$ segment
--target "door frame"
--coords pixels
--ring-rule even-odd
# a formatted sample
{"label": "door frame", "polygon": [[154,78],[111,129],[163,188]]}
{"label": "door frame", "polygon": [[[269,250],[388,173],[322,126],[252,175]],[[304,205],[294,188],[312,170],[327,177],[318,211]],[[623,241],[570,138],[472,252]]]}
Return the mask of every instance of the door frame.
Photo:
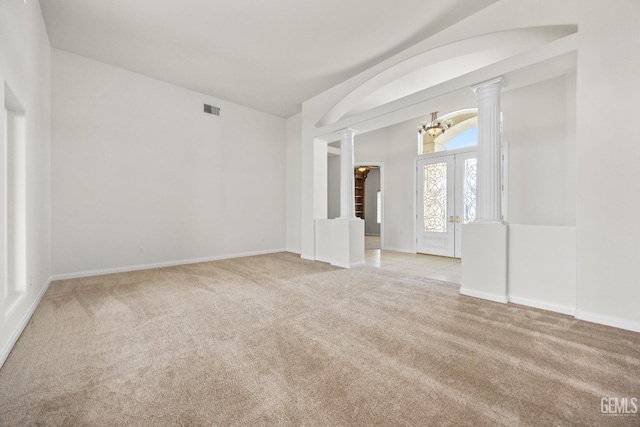
{"label": "door frame", "polygon": [[385,249],[385,240],[384,236],[385,224],[385,179],[384,162],[374,162],[358,161],[354,163],[354,168],[361,166],[378,166],[380,171],[380,182],[381,204],[381,212],[380,235],[380,249],[383,250]]}
{"label": "door frame", "polygon": [[451,150],[447,150],[419,155],[414,160],[413,196],[413,252],[417,254],[417,247],[418,235],[417,231],[418,209],[417,203],[418,197],[418,188],[417,184],[418,174],[418,162],[422,160],[431,159],[435,159],[439,157],[443,157],[477,151],[477,145]]}

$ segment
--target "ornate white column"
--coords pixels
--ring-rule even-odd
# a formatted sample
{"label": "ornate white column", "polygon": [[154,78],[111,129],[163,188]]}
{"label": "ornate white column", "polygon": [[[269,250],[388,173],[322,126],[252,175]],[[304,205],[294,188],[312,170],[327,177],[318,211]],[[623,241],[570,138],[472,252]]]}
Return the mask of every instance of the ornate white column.
{"label": "ornate white column", "polygon": [[506,85],[504,78],[500,77],[471,87],[478,99],[478,135],[477,158],[476,217],[475,222],[496,223],[502,223],[501,212],[501,152],[500,147],[501,143],[500,126],[500,103],[501,91]]}
{"label": "ornate white column", "polygon": [[347,219],[355,219],[354,182],[354,140],[355,130],[348,128],[337,132],[341,135],[340,174],[340,218]]}
{"label": "ornate white column", "polygon": [[507,85],[501,77],[471,87],[478,98],[478,137],[477,158],[476,221],[463,225],[462,242],[463,249],[461,294],[504,303],[508,303],[508,225],[501,220],[501,197],[500,102],[501,91]]}

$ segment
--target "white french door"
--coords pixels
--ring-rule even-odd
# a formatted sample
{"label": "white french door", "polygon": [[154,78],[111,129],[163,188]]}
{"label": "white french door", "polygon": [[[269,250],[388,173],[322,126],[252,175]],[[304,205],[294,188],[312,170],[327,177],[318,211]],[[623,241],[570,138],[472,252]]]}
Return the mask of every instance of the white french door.
{"label": "white french door", "polygon": [[444,152],[431,154],[419,157],[417,161],[417,190],[416,211],[417,215],[416,228],[416,252],[451,257],[461,257],[462,225],[475,219],[476,181],[476,148],[453,153]]}
{"label": "white french door", "polygon": [[455,154],[455,193],[454,197],[455,203],[455,214],[454,218],[455,230],[455,240],[454,257],[458,258],[462,258],[462,225],[470,222],[474,220],[476,215],[476,185],[477,157],[476,150],[472,150],[474,151]]}

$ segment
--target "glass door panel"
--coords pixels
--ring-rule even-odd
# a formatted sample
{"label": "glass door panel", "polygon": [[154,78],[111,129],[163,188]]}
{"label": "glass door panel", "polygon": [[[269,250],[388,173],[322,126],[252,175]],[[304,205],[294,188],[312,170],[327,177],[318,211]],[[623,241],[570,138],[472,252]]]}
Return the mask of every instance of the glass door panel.
{"label": "glass door panel", "polygon": [[476,184],[477,162],[475,149],[451,154],[426,155],[418,159],[417,163],[416,236],[416,252],[421,253],[453,257],[462,257],[462,225],[474,221],[476,216]]}
{"label": "glass door panel", "polygon": [[422,159],[418,161],[417,191],[419,202],[417,208],[417,252],[446,256],[454,256],[454,224],[453,220],[454,204],[452,196],[454,192],[454,155]]}

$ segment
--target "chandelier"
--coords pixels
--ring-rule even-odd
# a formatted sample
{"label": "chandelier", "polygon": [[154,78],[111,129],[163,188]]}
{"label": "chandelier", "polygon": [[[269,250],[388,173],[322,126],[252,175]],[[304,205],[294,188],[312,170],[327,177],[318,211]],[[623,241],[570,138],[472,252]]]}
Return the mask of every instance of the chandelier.
{"label": "chandelier", "polygon": [[431,121],[428,125],[427,122],[422,122],[418,129],[419,134],[427,133],[434,138],[445,132],[453,124],[453,120],[448,120],[444,123],[437,119],[438,113],[437,111],[431,113]]}

